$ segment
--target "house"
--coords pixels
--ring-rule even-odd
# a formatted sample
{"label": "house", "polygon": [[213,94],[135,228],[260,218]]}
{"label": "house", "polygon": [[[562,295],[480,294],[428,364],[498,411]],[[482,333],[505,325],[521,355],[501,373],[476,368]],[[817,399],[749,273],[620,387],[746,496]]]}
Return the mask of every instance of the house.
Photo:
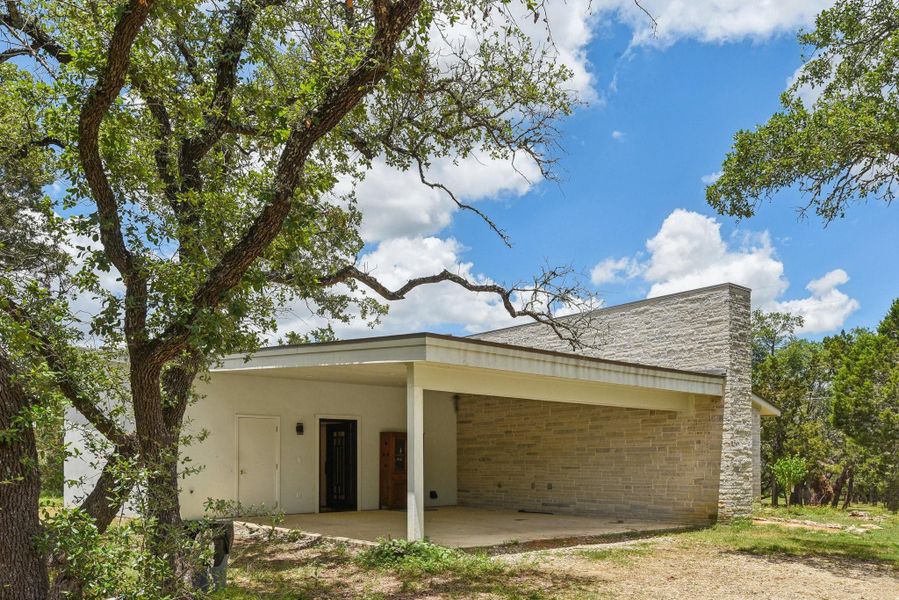
{"label": "house", "polygon": [[[350,537],[405,533],[411,540],[430,535],[429,520],[456,532],[464,520],[480,531],[510,527],[478,541],[498,539],[528,527],[549,526],[543,537],[612,523],[700,524],[750,515],[753,499],[760,495],[759,420],[779,411],[750,392],[750,290],[730,283],[595,310],[589,338],[594,342],[576,353],[544,324],[530,323],[465,337],[420,333],[263,349],[250,358],[231,356],[198,387],[201,399],[187,411],[190,427],[210,432],[187,450],[194,465],[204,466],[184,479],[181,504],[186,519],[201,516],[206,498],[237,500],[244,506],[269,506],[285,513],[316,516],[321,520],[296,521],[298,527],[331,529]],[[358,511],[405,507],[405,525],[401,511],[366,512],[370,521],[362,522]],[[471,507],[495,512],[455,513],[435,507]],[[67,478],[85,471],[76,458],[67,463]],[[386,532],[369,516],[384,513]],[[77,486],[66,490],[67,502],[79,493]]]}

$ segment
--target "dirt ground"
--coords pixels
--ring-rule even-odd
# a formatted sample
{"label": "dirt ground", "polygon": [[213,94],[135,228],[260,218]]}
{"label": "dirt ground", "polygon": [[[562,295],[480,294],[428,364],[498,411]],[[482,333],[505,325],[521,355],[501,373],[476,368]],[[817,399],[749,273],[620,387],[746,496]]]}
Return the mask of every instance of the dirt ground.
{"label": "dirt ground", "polygon": [[756,598],[793,600],[797,598],[875,600],[899,600],[899,572],[891,566],[833,557],[811,557],[757,556],[716,548],[686,547],[669,538],[661,538],[636,547],[649,549],[645,552],[627,553],[619,560],[596,560],[584,556],[583,549],[517,556],[513,560],[537,561],[539,570],[556,574],[565,574],[577,583],[576,588],[564,591],[562,597],[580,597],[651,599],[747,599]]}
{"label": "dirt ground", "polygon": [[509,567],[505,573],[487,576],[458,573],[404,577],[386,572],[362,569],[352,558],[361,550],[324,541],[303,540],[272,542],[243,535],[236,540],[231,573],[232,591],[226,598],[313,598],[422,599],[455,598],[604,599],[608,598],[717,600],[762,598],[792,600],[796,598],[874,600],[899,600],[899,571],[894,565],[851,558],[827,556],[794,557],[781,555],[750,554],[695,542],[675,535],[608,544],[506,554],[494,557]]}

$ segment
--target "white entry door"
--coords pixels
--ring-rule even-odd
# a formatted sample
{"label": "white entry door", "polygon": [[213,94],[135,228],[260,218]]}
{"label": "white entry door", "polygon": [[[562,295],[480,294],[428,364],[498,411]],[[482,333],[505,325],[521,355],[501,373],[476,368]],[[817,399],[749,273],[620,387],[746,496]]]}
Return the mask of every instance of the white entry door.
{"label": "white entry door", "polygon": [[237,482],[238,500],[242,508],[266,509],[270,510],[278,508],[279,490],[280,436],[279,418],[264,416],[237,416],[237,455]]}

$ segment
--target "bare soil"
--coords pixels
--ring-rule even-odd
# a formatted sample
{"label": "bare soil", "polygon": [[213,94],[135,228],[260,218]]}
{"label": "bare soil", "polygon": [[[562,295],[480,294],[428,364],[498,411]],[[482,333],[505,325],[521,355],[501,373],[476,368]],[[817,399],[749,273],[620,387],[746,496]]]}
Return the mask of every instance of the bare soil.
{"label": "bare soil", "polygon": [[712,545],[691,542],[675,535],[622,542],[579,546],[571,548],[532,550],[494,557],[510,567],[502,575],[474,578],[461,573],[404,577],[383,571],[362,569],[352,558],[363,549],[319,540],[268,541],[259,532],[252,536],[245,532],[236,538],[230,580],[243,593],[227,598],[370,598],[434,599],[441,598],[518,598],[603,599],[608,598],[717,600],[762,598],[792,600],[796,598],[872,600],[899,600],[899,571],[893,564],[832,556],[796,556],[751,554]]}
{"label": "bare soil", "polygon": [[[797,598],[871,600],[899,600],[899,571],[889,565],[842,558],[821,557],[760,556],[711,547],[687,547],[668,537],[637,547],[648,551],[626,554],[619,560],[598,560],[587,557],[590,547],[544,554],[539,561],[540,571],[568,574],[580,580],[591,580],[581,591],[599,598],[667,599],[749,599],[756,598],[793,600]],[[527,560],[526,555],[520,555],[519,560]]]}

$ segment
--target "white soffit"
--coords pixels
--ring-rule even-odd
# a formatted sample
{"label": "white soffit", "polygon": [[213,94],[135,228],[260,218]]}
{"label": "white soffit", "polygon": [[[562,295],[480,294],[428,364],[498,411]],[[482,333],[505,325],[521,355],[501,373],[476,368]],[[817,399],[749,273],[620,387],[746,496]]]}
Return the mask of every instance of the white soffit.
{"label": "white soffit", "polygon": [[385,365],[402,363],[431,368],[432,373],[444,373],[447,368],[457,368],[459,374],[471,378],[472,370],[478,370],[485,376],[491,372],[494,383],[515,375],[526,376],[533,383],[539,378],[598,383],[610,386],[622,386],[719,397],[723,394],[723,376],[598,359],[569,354],[435,334],[412,334],[305,345],[276,347],[260,350],[247,361],[242,355],[225,358],[222,366],[212,371],[274,376],[309,368],[334,367],[354,365]]}
{"label": "white soffit", "polygon": [[781,412],[779,408],[757,395],[753,393],[752,396],[752,403],[754,408],[759,411],[760,416],[780,416]]}

